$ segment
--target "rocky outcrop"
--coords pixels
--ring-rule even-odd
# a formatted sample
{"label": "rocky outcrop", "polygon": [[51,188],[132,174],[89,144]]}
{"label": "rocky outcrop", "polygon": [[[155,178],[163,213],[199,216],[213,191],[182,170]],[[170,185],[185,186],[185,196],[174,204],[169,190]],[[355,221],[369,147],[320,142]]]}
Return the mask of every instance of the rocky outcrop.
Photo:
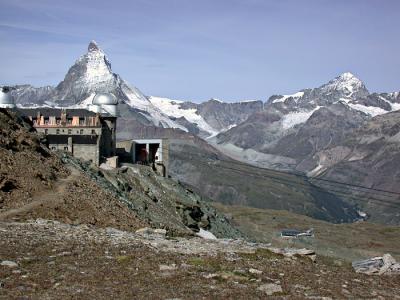
{"label": "rocky outcrop", "polygon": [[[400,202],[400,188],[398,184],[400,155],[400,127],[398,121],[400,117],[400,112],[397,111],[372,118],[359,128],[348,134],[344,140],[336,147],[322,152],[318,152],[316,158],[323,158],[324,154],[328,151],[332,153],[337,153],[339,147],[344,150],[343,155],[340,160],[331,162],[327,167],[319,176],[325,179],[354,184],[370,188],[381,190],[391,191],[391,193],[380,192],[372,190],[358,189],[343,187],[339,189],[342,193],[347,194],[349,199],[352,203],[357,203],[361,210],[367,212],[371,221],[389,224],[399,224]],[[318,163],[323,166],[323,160]]]}
{"label": "rocky outcrop", "polygon": [[381,257],[376,257],[360,261],[353,262],[352,265],[354,269],[357,273],[363,273],[369,275],[400,275],[400,263],[397,263],[395,259],[389,254],[386,254]]}
{"label": "rocky outcrop", "polygon": [[250,101],[242,102],[228,103],[213,99],[210,100],[197,105],[197,113],[212,127],[218,131],[226,130],[228,128],[233,127],[245,121],[251,115],[255,113],[259,112],[263,110],[263,101]]}
{"label": "rocky outcrop", "polygon": [[34,87],[30,85],[26,84],[27,85],[17,85],[12,87],[11,94],[14,98],[17,104],[24,106],[37,106],[46,105],[46,103],[52,102],[55,92],[54,87],[50,86],[40,87]]}
{"label": "rocky outcrop", "polygon": [[[343,159],[346,153],[345,148],[341,149],[335,147],[341,146],[348,134],[359,127],[368,117],[363,113],[352,109],[343,103],[337,103],[326,107],[323,107],[313,113],[309,119],[296,131],[283,137],[266,151],[271,154],[285,156],[295,159],[297,163],[296,170],[307,173],[308,172],[313,173],[314,177],[331,165]],[[332,149],[329,154],[327,149]]]}
{"label": "rocky outcrop", "polygon": [[100,227],[111,226],[126,230],[134,230],[145,225],[166,229],[169,235],[193,235],[201,229],[211,231],[215,236],[234,237],[243,236],[228,221],[207,203],[207,199],[204,199],[190,190],[168,178],[156,176],[152,169],[146,166],[126,167],[114,170],[102,170],[88,163],[72,157],[65,153],[53,153],[41,143],[41,138],[28,123],[16,113],[0,108],[0,220],[40,218],[48,218],[74,224],[92,224]]}

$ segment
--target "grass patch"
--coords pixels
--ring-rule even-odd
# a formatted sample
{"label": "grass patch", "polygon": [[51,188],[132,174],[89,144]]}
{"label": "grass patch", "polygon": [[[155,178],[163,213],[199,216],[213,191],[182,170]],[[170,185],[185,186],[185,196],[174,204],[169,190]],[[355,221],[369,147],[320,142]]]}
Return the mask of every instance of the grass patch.
{"label": "grass patch", "polygon": [[249,278],[243,274],[237,272],[225,271],[221,271],[223,272],[219,272],[218,275],[217,280],[221,281],[231,281],[240,282],[244,282],[249,280]]}
{"label": "grass patch", "polygon": [[220,260],[213,258],[208,258],[195,257],[188,259],[187,263],[190,265],[204,269],[210,270],[214,272],[219,271],[221,271],[223,268],[223,262]]}
{"label": "grass patch", "polygon": [[322,264],[330,268],[331,269],[340,269],[353,270],[352,265],[350,262],[342,260],[337,259],[332,257],[324,256],[318,256],[317,258],[317,262],[318,264]]}
{"label": "grass patch", "polygon": [[132,257],[130,256],[123,255],[121,256],[116,256],[116,260],[118,263],[122,263],[121,264],[130,262],[132,259]]}

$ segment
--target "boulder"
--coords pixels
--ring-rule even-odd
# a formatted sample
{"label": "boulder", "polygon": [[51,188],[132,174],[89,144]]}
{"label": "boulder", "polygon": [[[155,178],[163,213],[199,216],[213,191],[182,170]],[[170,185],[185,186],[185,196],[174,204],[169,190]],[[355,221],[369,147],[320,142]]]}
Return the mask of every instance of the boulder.
{"label": "boulder", "polygon": [[146,227],[136,230],[135,234],[145,235],[158,235],[165,236],[167,232],[165,229],[155,229],[147,227]]}
{"label": "boulder", "polygon": [[5,260],[6,261],[2,261],[0,264],[2,266],[8,267],[10,268],[14,268],[18,267],[18,264],[16,262],[12,261]]}
{"label": "boulder", "polygon": [[267,283],[269,284],[264,284],[258,287],[257,290],[261,291],[265,293],[269,296],[270,296],[276,293],[280,293],[283,292],[282,288],[280,285],[272,283]]}
{"label": "boulder", "polygon": [[286,257],[292,257],[297,255],[299,256],[306,257],[310,259],[314,262],[316,261],[316,254],[314,250],[304,249],[306,248],[301,249],[291,248],[267,248],[272,252],[277,254],[281,254]]}
{"label": "boulder", "polygon": [[400,263],[397,263],[395,259],[389,254],[386,254],[381,257],[375,257],[361,261],[357,261],[352,263],[353,269],[358,273],[363,273],[369,275],[389,275],[400,274]]}

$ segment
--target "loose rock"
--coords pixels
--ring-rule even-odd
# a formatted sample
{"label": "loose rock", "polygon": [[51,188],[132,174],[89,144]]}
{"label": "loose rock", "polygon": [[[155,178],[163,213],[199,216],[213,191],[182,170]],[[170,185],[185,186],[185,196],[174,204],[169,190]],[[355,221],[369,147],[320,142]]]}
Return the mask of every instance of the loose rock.
{"label": "loose rock", "polygon": [[257,270],[257,269],[250,268],[249,271],[249,273],[254,274],[258,274],[259,275],[263,273],[261,270]]}
{"label": "loose rock", "polygon": [[258,287],[257,290],[264,292],[269,296],[274,295],[272,294],[283,292],[282,288],[280,285],[271,283],[267,283],[269,284],[265,284]]}
{"label": "loose rock", "polygon": [[369,275],[389,275],[400,274],[400,263],[397,263],[395,259],[389,254],[386,254],[381,257],[376,257],[360,261],[353,262],[352,265],[354,269],[357,273],[363,273]]}
{"label": "loose rock", "polygon": [[0,264],[1,266],[5,266],[10,268],[14,268],[18,267],[18,264],[16,262],[12,261],[4,260],[6,261],[2,261]]}

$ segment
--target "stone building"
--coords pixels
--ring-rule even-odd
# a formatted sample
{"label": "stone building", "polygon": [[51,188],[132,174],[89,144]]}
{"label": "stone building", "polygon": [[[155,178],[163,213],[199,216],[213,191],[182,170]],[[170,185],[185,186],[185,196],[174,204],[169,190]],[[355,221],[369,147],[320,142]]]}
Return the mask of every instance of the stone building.
{"label": "stone building", "polygon": [[117,154],[123,161],[133,163],[148,165],[152,166],[154,170],[161,175],[165,177],[168,175],[169,147],[168,139],[131,139],[133,140],[118,141],[117,146]]}
{"label": "stone building", "polygon": [[114,96],[110,94],[97,94],[94,98],[90,110],[82,109],[72,109],[46,108],[20,109],[21,113],[29,118],[37,131],[43,133],[46,137],[49,148],[53,150],[69,151],[73,156],[90,161],[97,165],[108,161],[112,162],[113,167],[117,166],[117,159],[113,159],[116,155],[116,134],[117,106],[118,102]]}

